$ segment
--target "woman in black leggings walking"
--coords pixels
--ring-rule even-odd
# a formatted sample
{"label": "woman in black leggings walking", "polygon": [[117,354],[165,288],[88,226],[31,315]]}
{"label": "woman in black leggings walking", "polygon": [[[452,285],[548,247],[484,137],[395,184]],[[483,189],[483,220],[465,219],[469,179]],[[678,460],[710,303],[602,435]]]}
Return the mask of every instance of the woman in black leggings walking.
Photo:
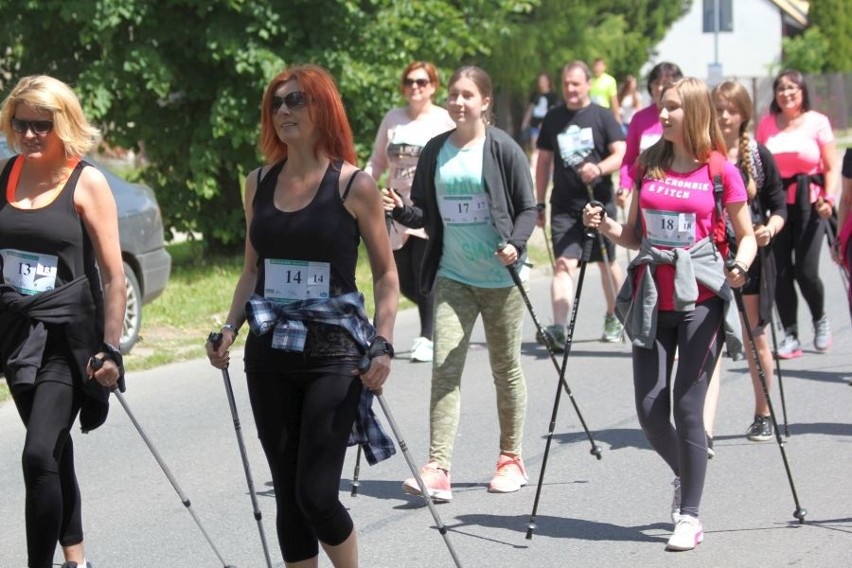
{"label": "woman in black leggings walking", "polygon": [[[75,472],[71,429],[78,414],[84,432],[99,427],[107,417],[109,392],[123,373],[119,342],[125,309],[126,291],[119,241],[116,204],[104,175],[80,158],[94,146],[99,131],[87,122],[76,95],[67,85],[49,76],[31,76],[21,79],[2,104],[0,126],[16,155],[0,162],[0,260],[3,269],[0,290],[0,364],[27,432],[22,459],[26,491],[25,510],[29,568],[51,568],[57,544],[61,546],[66,568],[85,567],[80,493]],[[103,360],[103,365],[96,373],[87,363],[93,355]]]}
{"label": "woman in black leggings walking", "polygon": [[[242,323],[248,321],[251,332],[246,342],[245,363],[249,394],[260,440],[270,467],[276,499],[278,541],[287,566],[317,567],[320,544],[336,568],[358,567],[358,547],[352,518],[337,497],[348,440],[355,420],[373,422],[370,391],[380,390],[389,375],[393,327],[398,303],[398,282],[387,234],[380,194],[372,178],[356,169],[352,135],[339,92],[327,70],[309,64],[284,70],[269,83],[262,100],[260,147],[268,163],[248,175],[245,194],[246,235],[244,268],[237,285],[218,349],[207,343],[209,360],[217,369],[228,366],[229,349]],[[367,317],[354,279],[360,239],[364,239],[372,270],[376,310],[374,328]],[[379,437],[377,452],[366,452],[368,462],[392,455],[392,441]],[[367,348],[372,358],[368,370],[359,373],[359,363]]]}
{"label": "woman in black leggings walking", "polygon": [[794,70],[783,70],[772,83],[774,97],[770,105],[770,114],[761,119],[756,132],[756,140],[767,147],[774,156],[785,188],[788,211],[787,223],[774,239],[773,248],[777,266],[776,303],[786,335],[778,349],[778,356],[787,359],[802,356],[797,322],[798,300],[794,282],[798,285],[811,313],[814,329],[814,347],[819,353],[830,349],[832,338],[828,318],[824,309],[824,289],[819,273],[819,261],[825,235],[825,219],[831,216],[835,198],[838,194],[836,144],[828,118],[810,108],[808,87],[801,72]]}
{"label": "woman in black leggings walking", "polygon": [[[706,471],[707,450],[703,419],[703,409],[708,384],[725,338],[730,356],[742,355],[740,327],[730,287],[741,287],[757,250],[744,185],[737,167],[726,160],[724,144],[708,88],[699,79],[684,78],[665,88],[661,98],[660,120],[663,127],[663,138],[640,155],[637,192],[625,225],[603,215],[601,207],[586,205],[583,224],[596,228],[619,245],[638,250],[618,298],[618,313],[632,342],[635,401],[641,427],[653,447],[675,474],[672,519],[676,527],[666,546],[670,550],[690,550],[703,540],[703,527],[698,515]],[[734,268],[726,272],[715,229],[722,220],[723,210],[730,217],[738,242]],[[722,195],[714,196],[717,177],[723,186]],[[680,353],[676,372],[672,378],[676,349]]]}

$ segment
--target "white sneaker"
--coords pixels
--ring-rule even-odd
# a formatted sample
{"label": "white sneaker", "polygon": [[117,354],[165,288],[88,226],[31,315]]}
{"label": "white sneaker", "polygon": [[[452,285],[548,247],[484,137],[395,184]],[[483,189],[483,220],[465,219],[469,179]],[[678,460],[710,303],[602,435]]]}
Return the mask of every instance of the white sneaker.
{"label": "white sneaker", "polygon": [[702,523],[698,518],[688,515],[680,515],[675,526],[673,534],[667,542],[666,550],[673,551],[685,551],[694,549],[697,545],[703,541],[704,536]]}
{"label": "white sneaker", "polygon": [[413,342],[410,353],[410,360],[414,362],[431,362],[433,359],[433,342],[429,339],[425,337],[418,337]]}
{"label": "white sneaker", "polygon": [[671,484],[673,487],[673,497],[671,505],[671,517],[673,525],[676,527],[678,520],[681,516],[680,514],[681,494],[681,482],[679,477],[675,477]]}

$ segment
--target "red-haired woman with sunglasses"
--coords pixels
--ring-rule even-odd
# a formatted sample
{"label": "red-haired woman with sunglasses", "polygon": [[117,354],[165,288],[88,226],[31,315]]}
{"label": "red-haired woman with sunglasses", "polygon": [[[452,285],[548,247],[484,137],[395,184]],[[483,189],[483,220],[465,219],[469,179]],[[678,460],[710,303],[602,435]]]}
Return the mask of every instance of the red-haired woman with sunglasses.
{"label": "red-haired woman with sunglasses", "polygon": [[[347,444],[355,420],[365,419],[361,404],[365,396],[368,410],[372,391],[380,391],[390,371],[394,322],[398,303],[398,281],[385,226],[381,197],[372,178],[356,169],[352,135],[339,92],[327,70],[307,64],[282,71],[269,83],[262,98],[260,149],[267,163],[249,174],[245,186],[246,239],[244,269],[237,283],[219,346],[206,345],[212,366],[227,368],[231,343],[246,320],[250,329],[244,356],[249,395],[259,436],[271,470],[277,508],[277,531],[281,550],[287,566],[317,566],[320,544],[336,567],[358,566],[358,552],[353,522],[337,496]],[[364,312],[363,299],[354,283],[359,240],[364,239],[372,268],[376,309],[374,329]]]}
{"label": "red-haired woman with sunglasses", "polygon": [[[118,242],[118,224],[116,204],[104,175],[80,158],[93,147],[100,132],[86,120],[77,97],[67,85],[49,76],[22,77],[3,103],[0,122],[8,144],[18,155],[0,162],[0,260],[3,281],[0,290],[0,363],[19,413],[27,429],[22,461],[26,488],[26,524],[29,568],[51,568],[57,544],[61,544],[65,568],[89,567],[84,558],[80,492],[77,483],[70,432],[78,413],[84,432],[99,427],[107,417],[109,390],[115,387],[123,373],[119,342],[125,310],[126,292],[122,260]],[[93,355],[104,361],[96,372],[88,362]]]}
{"label": "red-haired woman with sunglasses", "polygon": [[[411,187],[415,169],[422,149],[431,138],[453,128],[454,124],[446,110],[433,102],[433,98],[439,87],[439,75],[433,63],[422,61],[414,61],[405,67],[401,76],[399,87],[407,102],[406,106],[392,109],[384,117],[377,133],[372,154],[365,168],[377,181],[387,172],[386,188],[398,193],[406,204],[411,204]],[[418,285],[427,236],[425,230],[408,228],[396,222],[389,225],[390,239],[400,280],[400,288],[403,295],[417,305],[420,318],[420,334],[413,342],[409,356],[411,361],[431,362],[433,357],[434,305],[434,294],[423,292]]]}

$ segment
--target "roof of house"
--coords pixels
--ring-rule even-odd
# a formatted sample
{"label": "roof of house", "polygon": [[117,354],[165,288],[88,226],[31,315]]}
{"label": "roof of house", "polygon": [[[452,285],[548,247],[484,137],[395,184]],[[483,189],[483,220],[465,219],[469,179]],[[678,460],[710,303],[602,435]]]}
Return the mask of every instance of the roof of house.
{"label": "roof of house", "polygon": [[800,25],[804,28],[808,25],[808,17],[807,17],[809,2],[804,0],[772,0],[773,3],[781,9],[783,13],[787,16],[794,22]]}

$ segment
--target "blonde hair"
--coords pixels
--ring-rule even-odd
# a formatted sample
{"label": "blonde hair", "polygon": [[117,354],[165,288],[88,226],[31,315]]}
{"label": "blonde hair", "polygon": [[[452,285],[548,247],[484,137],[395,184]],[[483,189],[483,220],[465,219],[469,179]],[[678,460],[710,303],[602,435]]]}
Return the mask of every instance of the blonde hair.
{"label": "blonde hair", "polygon": [[11,127],[11,122],[19,105],[26,104],[39,111],[46,111],[52,115],[53,129],[64,146],[67,158],[81,157],[95,146],[100,135],[99,129],[89,123],[84,114],[78,98],[70,87],[62,81],[46,75],[31,75],[21,79],[3,102],[0,112],[0,125],[10,147],[15,151],[20,151],[17,137]]}
{"label": "blonde hair", "polygon": [[[664,89],[661,96],[671,89],[676,90],[681,98],[684,117],[683,128],[683,144],[687,152],[701,163],[707,163],[713,150],[725,155],[727,151],[722,134],[717,122],[715,109],[709,90],[703,81],[696,78],[686,77],[675,82]],[[674,158],[674,144],[662,137],[658,142],[644,151],[639,158],[639,163],[648,178],[662,179],[665,175],[665,170],[670,169]]]}
{"label": "blonde hair", "polygon": [[748,132],[752,115],[752,101],[745,87],[735,81],[726,81],[717,85],[711,92],[714,99],[720,99],[727,103],[732,103],[743,120],[739,127],[737,166],[746,173],[746,185],[749,203],[753,200],[757,192],[756,182],[757,176],[756,165],[751,153],[751,136]]}

